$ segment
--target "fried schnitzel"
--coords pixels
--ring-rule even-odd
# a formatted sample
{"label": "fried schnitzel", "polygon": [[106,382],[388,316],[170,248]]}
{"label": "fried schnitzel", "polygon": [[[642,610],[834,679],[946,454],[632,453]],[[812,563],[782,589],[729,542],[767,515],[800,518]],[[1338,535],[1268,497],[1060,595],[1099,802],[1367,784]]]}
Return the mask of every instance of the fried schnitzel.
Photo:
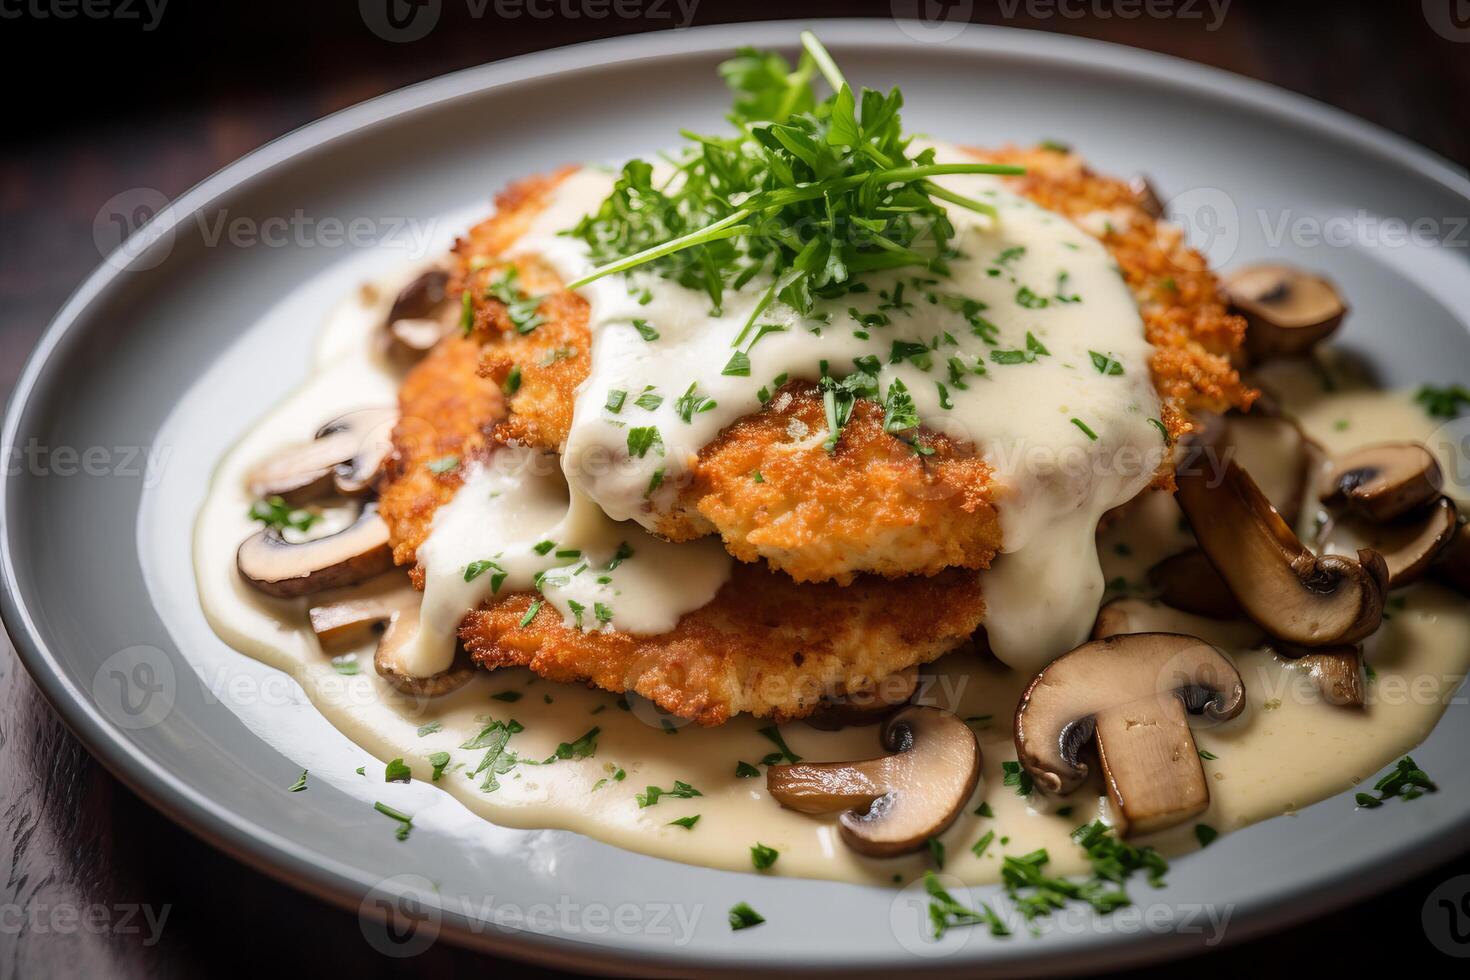
{"label": "fried schnitzel", "polygon": [[[525,620],[536,595],[526,592],[500,594],[464,620],[459,635],[476,662],[488,668],[523,665],[552,680],[588,682],[613,692],[633,691],[677,715],[711,726],[742,712],[785,720],[814,711],[820,695],[867,689],[876,680],[914,664],[928,663],[965,642],[980,624],[984,608],[976,576],[956,568],[931,577],[885,578],[864,574],[845,587],[829,583],[800,584],[759,564],[737,564],[730,579],[709,604],[684,615],[670,633],[642,637],[614,631],[581,631],[563,623],[555,609],[543,608]],[[416,586],[424,587],[424,569],[415,565],[417,550],[430,533],[434,512],[456,494],[467,462],[495,451],[487,437],[504,415],[499,387],[477,374],[478,343],[451,336],[408,373],[400,392],[401,420],[394,434],[395,451],[378,506],[390,529],[396,562],[409,566]]]}
{"label": "fried schnitzel", "polygon": [[[996,496],[1003,491],[973,444],[921,425],[911,440],[888,432],[883,411],[863,399],[831,452],[809,437],[825,428],[823,394],[812,377],[789,382],[762,409],[735,422],[695,453],[676,494],[649,526],[672,541],[719,533],[729,553],[746,562],[764,560],[800,581],[848,581],[863,571],[890,576],[932,574],[949,567],[985,568],[1002,545]],[[1161,422],[1172,439],[1190,430],[1190,412],[1245,407],[1253,396],[1230,363],[1243,338],[1244,322],[1227,312],[1217,282],[1200,255],[1185,244],[1177,228],[1154,220],[1126,183],[1092,173],[1071,153],[1041,148],[976,155],[1026,165],[1028,173],[1014,180],[1014,190],[1043,207],[1071,217],[1101,240],[1116,261],[1142,317],[1146,339],[1154,348],[1148,364],[1161,402]],[[567,173],[517,183],[497,200],[497,213],[456,244],[457,278],[452,288],[470,292],[476,336],[486,344],[481,370],[489,379],[514,388],[499,439],[560,452],[570,435],[576,394],[592,370],[588,303],[562,288],[554,272],[532,255],[505,255]],[[508,307],[492,287],[510,265],[527,293],[540,296],[535,330],[519,331]],[[1168,462],[1158,470],[1158,485],[1168,486]]]}

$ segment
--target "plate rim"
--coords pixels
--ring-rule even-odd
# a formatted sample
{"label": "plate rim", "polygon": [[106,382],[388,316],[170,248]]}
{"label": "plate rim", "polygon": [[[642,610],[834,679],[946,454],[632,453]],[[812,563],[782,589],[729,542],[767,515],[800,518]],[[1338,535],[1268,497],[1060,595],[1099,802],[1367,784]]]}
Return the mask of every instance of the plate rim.
{"label": "plate rim", "polygon": [[[331,904],[362,914],[363,888],[349,868],[318,856],[303,855],[286,837],[236,815],[147,758],[69,679],[59,656],[45,642],[18,583],[14,534],[0,531],[0,620],[30,678],[68,728],[115,777],[177,824],[243,863]],[[759,21],[647,32],[547,49],[460,70],[397,89],[325,116],[269,141],[186,190],[137,234],[165,235],[202,207],[275,168],[346,137],[423,109],[527,81],[595,72],[620,64],[706,54],[744,44],[791,48],[797,21]],[[1347,142],[1470,203],[1470,175],[1462,168],[1408,139],[1332,106],[1261,81],[1183,59],[1112,42],[1002,26],[968,25],[945,49],[979,57],[1000,55],[1045,63],[1075,64],[1177,91],[1195,91],[1283,120],[1295,128]],[[1447,857],[1443,834],[1433,839],[1403,843],[1370,882],[1346,867],[1333,877],[1276,893],[1253,904],[1226,942],[1241,942],[1391,887]],[[484,951],[572,969],[729,972],[741,967],[695,950],[619,951],[610,963],[607,948],[524,930],[508,935],[458,930],[447,915],[441,932],[451,941]],[[135,260],[120,261],[121,244],[66,299],[28,356],[6,403],[0,445],[16,445],[34,393],[84,310],[105,298]],[[897,18],[831,18],[799,23],[822,34],[830,46],[886,50],[908,54],[931,49]],[[1135,965],[1183,955],[1196,945],[1190,937],[1172,934],[1149,943],[1118,944],[1102,950],[1090,969]],[[929,966],[941,973],[969,972],[1000,966],[1011,974],[1046,970],[1050,959],[1039,949],[1033,955],[995,960],[976,955]],[[859,964],[829,959],[783,964],[789,971],[891,969],[898,959]],[[0,516],[11,508],[11,474],[0,480]],[[1470,814],[1456,826],[1470,830]]]}

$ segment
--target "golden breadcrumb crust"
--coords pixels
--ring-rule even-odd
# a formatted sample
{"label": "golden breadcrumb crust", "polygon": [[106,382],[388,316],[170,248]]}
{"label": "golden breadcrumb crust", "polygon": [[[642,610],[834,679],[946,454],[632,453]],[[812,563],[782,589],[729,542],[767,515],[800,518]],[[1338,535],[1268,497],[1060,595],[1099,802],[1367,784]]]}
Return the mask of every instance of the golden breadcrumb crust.
{"label": "golden breadcrumb crust", "polygon": [[[835,454],[791,435],[790,420],[798,417],[814,431],[825,426],[819,393],[811,383],[787,386],[788,399],[731,425],[699,453],[656,530],[676,542],[718,532],[731,554],[744,561],[765,560],[800,581],[847,581],[860,571],[888,575],[931,574],[948,567],[985,568],[1001,544],[988,467],[967,447],[921,429],[920,441],[939,450],[931,459],[918,458],[903,441],[882,431],[880,413],[856,411]],[[1228,313],[1217,281],[1200,254],[1186,246],[1178,229],[1148,215],[1127,183],[1094,174],[1072,153],[1040,148],[976,154],[1029,167],[1027,175],[1012,179],[1016,190],[1042,206],[1077,219],[1109,211],[1101,239],[1118,262],[1140,308],[1148,341],[1156,347],[1150,366],[1171,438],[1191,430],[1190,412],[1247,407],[1254,396],[1231,363],[1243,340],[1244,321]],[[519,183],[497,199],[498,211],[458,244],[462,283],[473,290],[476,328],[487,343],[481,371],[501,383],[518,370],[519,384],[498,437],[556,451],[566,440],[577,389],[590,371],[590,338],[586,302],[563,290],[547,268],[527,258],[514,262],[527,291],[547,294],[539,309],[545,322],[524,337],[513,330],[503,305],[482,288],[504,267],[496,258],[543,206],[564,172]],[[1155,485],[1169,488],[1172,476],[1166,464]]]}
{"label": "golden breadcrumb crust", "polygon": [[[976,574],[957,569],[931,577],[885,578],[861,575],[849,586],[797,583],[762,564],[735,564],[731,578],[711,603],[682,617],[673,632],[654,636],[579,631],[562,625],[560,614],[545,606],[525,628],[518,625],[534,596],[508,593],[468,616],[460,635],[476,661],[488,668],[521,664],[554,681],[587,681],[612,692],[635,691],[673,713],[712,726],[742,711],[786,720],[812,711],[820,694],[859,689],[908,666],[933,660],[964,642],[979,627],[984,609]],[[409,371],[400,391],[401,421],[394,433],[395,450],[380,497],[380,511],[389,527],[396,562],[410,566],[415,586],[423,588],[423,569],[415,565],[415,551],[429,533],[434,511],[449,500],[462,482],[459,467],[436,473],[451,457],[466,462],[493,450],[486,438],[504,413],[498,387],[478,375],[479,344],[452,336]]]}
{"label": "golden breadcrumb crust", "polygon": [[965,642],[979,626],[984,611],[977,574],[956,568],[931,577],[886,578],[862,575],[849,584],[799,584],[762,566],[735,563],[731,578],[709,604],[682,617],[673,631],[653,637],[613,632],[581,632],[563,625],[560,613],[544,604],[525,628],[519,625],[534,597],[517,593],[468,616],[459,633],[475,661],[486,667],[522,666],[555,681],[586,681],[611,692],[634,691],[671,713],[715,726],[742,712],[783,721],[805,716],[817,707],[821,695],[869,688],[873,680],[935,659]]}

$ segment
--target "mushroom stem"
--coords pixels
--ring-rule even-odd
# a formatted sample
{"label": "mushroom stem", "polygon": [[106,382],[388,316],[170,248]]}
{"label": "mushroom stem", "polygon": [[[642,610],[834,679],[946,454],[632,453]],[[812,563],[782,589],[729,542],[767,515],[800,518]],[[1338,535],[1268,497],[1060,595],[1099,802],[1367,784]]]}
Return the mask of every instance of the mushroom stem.
{"label": "mushroom stem", "polygon": [[1208,808],[1210,798],[1201,763],[1189,726],[1185,703],[1180,697],[1170,692],[1098,711],[1095,722],[1095,739],[1101,768],[1119,835],[1147,834],[1194,817]]}

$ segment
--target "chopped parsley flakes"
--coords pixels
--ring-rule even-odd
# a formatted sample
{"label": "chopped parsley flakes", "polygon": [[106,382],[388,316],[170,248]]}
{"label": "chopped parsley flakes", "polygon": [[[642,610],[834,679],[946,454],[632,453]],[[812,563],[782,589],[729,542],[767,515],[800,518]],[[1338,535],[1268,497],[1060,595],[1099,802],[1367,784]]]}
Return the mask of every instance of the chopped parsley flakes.
{"label": "chopped parsley flakes", "polygon": [[1390,798],[1396,797],[1406,800],[1413,800],[1429,792],[1437,792],[1438,787],[1423,770],[1419,768],[1411,757],[1406,756],[1395,765],[1394,769],[1378,780],[1373,787],[1378,796],[1363,792],[1357,793],[1355,798],[1357,805],[1366,809],[1377,808]]}
{"label": "chopped parsley flakes", "polygon": [[729,912],[729,922],[731,929],[737,931],[756,926],[767,921],[747,903],[741,902],[732,907]]}
{"label": "chopped parsley flakes", "polygon": [[758,870],[767,870],[775,864],[779,856],[779,851],[758,842],[750,848],[752,864]]}
{"label": "chopped parsley flakes", "polygon": [[702,796],[703,794],[689,784],[675,779],[672,789],[665,790],[651,785],[647,787],[645,792],[636,795],[639,808],[645,808],[657,804],[661,797],[679,798],[684,799]]}
{"label": "chopped parsley flakes", "polygon": [[374,809],[399,823],[395,833],[396,838],[400,841],[408,840],[412,827],[412,816],[405,814],[400,811],[381,802],[374,802]]}
{"label": "chopped parsley flakes", "polygon": [[269,528],[279,531],[289,529],[305,532],[322,519],[320,515],[307,510],[290,507],[281,496],[272,495],[264,500],[259,500],[253,503],[248,512],[249,518],[261,522]]}

